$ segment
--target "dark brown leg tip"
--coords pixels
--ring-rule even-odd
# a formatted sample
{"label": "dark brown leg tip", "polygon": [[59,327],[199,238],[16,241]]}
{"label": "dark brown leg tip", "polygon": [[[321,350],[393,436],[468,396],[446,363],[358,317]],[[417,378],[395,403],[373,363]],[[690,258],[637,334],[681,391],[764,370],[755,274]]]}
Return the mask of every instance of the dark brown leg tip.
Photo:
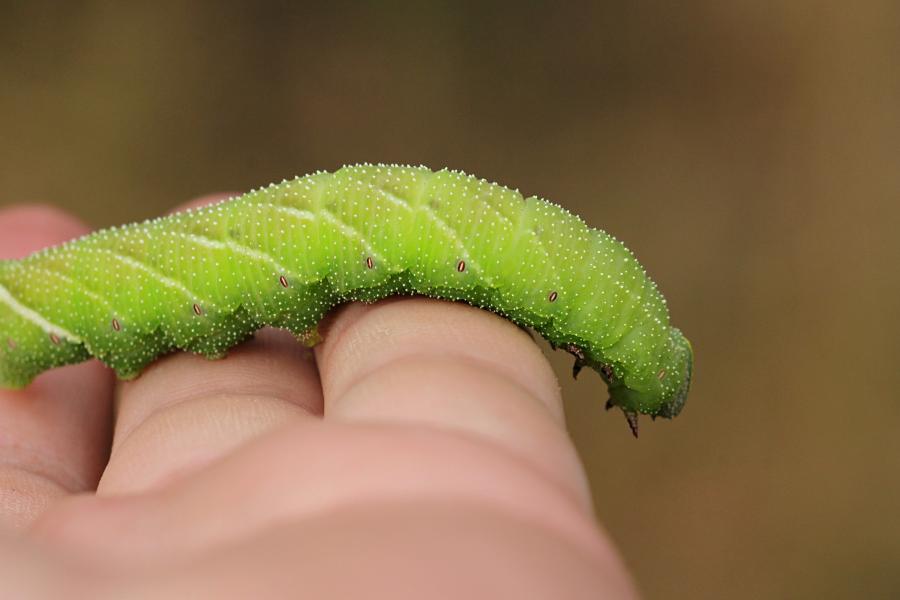
{"label": "dark brown leg tip", "polygon": [[577,359],[573,366],[572,373],[573,379],[577,379],[578,376],[584,366],[585,365],[578,360]]}
{"label": "dark brown leg tip", "polygon": [[639,437],[639,429],[638,414],[633,412],[624,412],[627,422],[629,426],[634,437],[637,438]]}

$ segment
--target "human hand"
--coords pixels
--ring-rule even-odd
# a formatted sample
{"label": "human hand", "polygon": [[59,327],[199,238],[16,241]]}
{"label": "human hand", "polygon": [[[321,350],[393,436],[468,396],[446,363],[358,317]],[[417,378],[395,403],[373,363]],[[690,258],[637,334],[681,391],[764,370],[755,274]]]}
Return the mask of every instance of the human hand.
{"label": "human hand", "polygon": [[[636,593],[611,544],[594,521],[584,472],[565,429],[558,384],[545,358],[525,333],[498,316],[460,304],[421,299],[393,299],[373,305],[350,304],[327,321],[323,343],[310,352],[284,331],[264,330],[219,362],[179,352],[161,359],[134,381],[115,385],[111,373],[95,361],[48,371],[24,391],[0,391],[0,524],[0,597],[55,597],[562,598],[630,598]],[[82,225],[53,209],[29,207],[0,211],[0,258],[17,257],[86,232]]]}

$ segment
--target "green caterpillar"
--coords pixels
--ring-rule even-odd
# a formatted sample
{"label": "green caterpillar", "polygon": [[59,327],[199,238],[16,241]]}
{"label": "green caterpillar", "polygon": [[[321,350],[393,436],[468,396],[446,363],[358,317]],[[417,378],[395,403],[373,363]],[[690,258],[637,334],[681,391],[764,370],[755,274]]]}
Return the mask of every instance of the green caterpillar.
{"label": "green caterpillar", "polygon": [[556,205],[459,172],[393,165],[359,165],[297,178],[209,206],[135,224],[103,230],[18,260],[0,261],[0,387],[21,388],[46,369],[97,357],[124,379],[132,378],[159,355],[181,348],[215,359],[265,325],[285,328],[300,336],[311,331],[330,308],[350,300],[372,301],[397,294],[417,294],[463,302],[489,309],[535,331],[576,357],[574,375],[585,365],[598,371],[610,390],[607,407],[620,406],[636,434],[638,413],[672,418],[682,410],[691,383],[692,347],[679,330],[670,326],[664,299],[630,252],[618,241]]}

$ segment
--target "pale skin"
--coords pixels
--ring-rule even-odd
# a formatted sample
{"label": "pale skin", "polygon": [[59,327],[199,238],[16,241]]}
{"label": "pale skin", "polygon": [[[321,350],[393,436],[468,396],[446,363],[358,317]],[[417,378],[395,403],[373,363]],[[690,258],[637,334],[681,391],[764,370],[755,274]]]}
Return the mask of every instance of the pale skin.
{"label": "pale skin", "polygon": [[[527,334],[498,316],[463,305],[424,299],[393,299],[373,305],[354,304],[340,309],[322,326],[323,342],[310,352],[284,331],[264,330],[219,362],[177,352],[161,359],[134,381],[117,384],[109,371],[95,361],[48,371],[23,391],[0,390],[0,597],[208,597],[409,598],[632,598],[636,591],[614,547],[594,519],[586,477],[565,427],[558,383],[545,357]],[[52,208],[23,206],[0,210],[0,258],[14,258],[87,232],[77,220]]]}

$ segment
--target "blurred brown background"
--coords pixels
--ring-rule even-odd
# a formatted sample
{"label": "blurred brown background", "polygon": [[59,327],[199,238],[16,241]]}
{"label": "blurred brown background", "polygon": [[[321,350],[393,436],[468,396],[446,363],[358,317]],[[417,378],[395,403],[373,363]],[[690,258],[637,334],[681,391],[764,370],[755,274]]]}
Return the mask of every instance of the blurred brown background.
{"label": "blurred brown background", "polygon": [[572,383],[568,356],[554,355],[568,404],[572,429],[594,485],[598,514],[612,534],[648,598],[809,598],[900,597],[900,404],[898,400],[900,205],[900,4],[887,0],[857,2],[661,1],[552,6],[535,3],[354,3],[309,7],[294,3],[67,3],[63,8],[22,1],[0,3],[0,206],[29,200],[59,204],[98,227],[153,216],[194,195],[253,186],[354,161],[385,161],[456,167],[555,200],[627,242],[666,294],[675,322],[691,337],[696,353],[696,381],[686,411],[674,422],[645,423],[641,440],[632,440],[621,414],[604,414],[600,378],[592,374]]}

